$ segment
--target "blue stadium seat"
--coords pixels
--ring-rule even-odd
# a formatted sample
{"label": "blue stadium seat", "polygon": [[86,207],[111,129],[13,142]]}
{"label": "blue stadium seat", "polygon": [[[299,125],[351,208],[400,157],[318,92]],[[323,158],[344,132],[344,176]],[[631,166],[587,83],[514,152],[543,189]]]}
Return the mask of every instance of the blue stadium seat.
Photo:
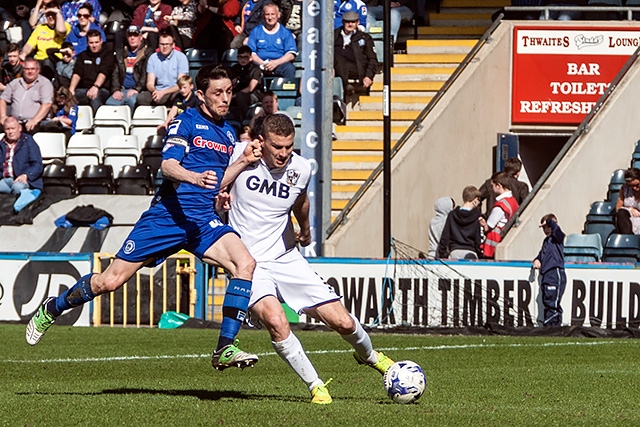
{"label": "blue stadium seat", "polygon": [[606,201],[597,201],[592,204],[585,223],[584,234],[600,234],[602,246],[604,246],[608,237],[615,229],[614,221],[615,203]]}
{"label": "blue stadium seat", "polygon": [[608,186],[607,199],[609,201],[615,202],[617,199],[622,186],[625,182],[624,176],[626,171],[623,169],[619,169],[613,172]]}
{"label": "blue stadium seat", "polygon": [[300,78],[292,79],[288,79],[281,77],[277,77],[271,81],[269,89],[275,93],[278,97],[279,110],[286,110],[290,107],[295,105],[295,101],[299,94]]}
{"label": "blue stadium seat", "polygon": [[204,66],[209,65],[214,65],[218,63],[218,55],[216,49],[203,49],[189,48],[191,49],[186,49],[184,53],[187,57],[189,64],[189,75],[193,78],[195,83],[195,77],[199,69]]}
{"label": "blue stadium seat", "polygon": [[229,68],[234,65],[238,62],[237,58],[238,50],[236,49],[230,48],[225,51],[222,56],[221,61],[221,65],[225,66],[225,67]]}
{"label": "blue stadium seat", "polygon": [[607,240],[606,244],[603,251],[603,256],[602,260],[605,262],[621,262],[636,263],[640,262],[640,236],[634,235],[611,234]]}
{"label": "blue stadium seat", "polygon": [[599,234],[569,234],[566,239],[564,250],[565,261],[574,262],[598,262],[602,256],[602,242]]}

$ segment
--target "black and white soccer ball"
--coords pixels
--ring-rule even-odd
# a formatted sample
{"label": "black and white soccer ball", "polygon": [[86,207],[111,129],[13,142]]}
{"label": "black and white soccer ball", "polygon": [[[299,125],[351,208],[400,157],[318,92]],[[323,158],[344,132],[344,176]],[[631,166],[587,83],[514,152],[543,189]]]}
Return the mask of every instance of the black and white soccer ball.
{"label": "black and white soccer ball", "polygon": [[395,362],[386,372],[383,377],[383,384],[388,395],[394,402],[402,404],[409,404],[421,397],[427,385],[427,379],[421,367],[413,361],[407,360]]}

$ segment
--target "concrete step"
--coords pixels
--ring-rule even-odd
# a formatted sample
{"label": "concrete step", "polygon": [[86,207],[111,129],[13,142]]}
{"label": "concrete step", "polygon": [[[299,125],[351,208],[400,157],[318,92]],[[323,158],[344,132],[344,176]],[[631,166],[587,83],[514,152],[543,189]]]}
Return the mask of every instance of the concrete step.
{"label": "concrete step", "polygon": [[[443,86],[444,82],[440,81],[391,81],[391,92],[400,91],[408,91],[413,93],[429,91],[430,92],[437,92]],[[371,92],[382,91],[383,89],[383,81],[374,81],[371,88]]]}
{"label": "concrete step", "polygon": [[[356,121],[363,121],[361,120],[369,121],[374,120],[383,121],[383,116],[382,111],[370,111],[363,110],[359,111],[347,111],[347,119],[349,122]],[[397,120],[408,121],[414,121],[418,116],[421,110],[401,110],[397,111],[391,110],[391,118],[392,122]]]}
{"label": "concrete step", "polygon": [[[382,119],[380,120],[347,120],[347,126],[370,127],[382,127],[383,125]],[[413,123],[413,120],[392,120],[391,123],[392,128],[397,127],[402,127],[406,129]]]}
{"label": "concrete step", "polygon": [[[341,163],[343,164],[347,163],[356,164],[374,163],[376,164],[382,162],[382,154],[369,154],[371,153],[364,154],[353,152],[350,154],[343,153],[337,154],[332,154],[332,160],[333,164]],[[357,167],[354,169],[361,169],[361,167]]]}
{"label": "concrete step", "polygon": [[[483,35],[489,27],[487,26],[459,27],[449,26],[440,26],[436,27],[430,26],[423,26],[418,28],[418,36],[426,38],[450,38],[454,39],[467,38],[477,38]],[[400,30],[399,39],[408,39],[413,38],[413,29],[411,28]]]}
{"label": "concrete step", "polygon": [[[408,91],[392,90],[391,96],[393,103],[399,98],[405,99],[406,98],[416,98],[426,96],[432,97],[436,95],[437,91],[430,91],[418,92]],[[377,96],[382,97],[382,90],[376,91],[372,90],[369,96]]]}
{"label": "concrete step", "polygon": [[476,40],[470,39],[461,39],[439,40],[406,40],[407,50],[407,54],[467,54],[473,47],[476,43]]}
{"label": "concrete step", "polygon": [[[361,186],[363,182],[361,181],[338,181],[332,184],[332,194],[340,193],[345,194],[351,194],[349,198],[358,191]],[[338,198],[344,198],[342,197],[335,197]]]}
{"label": "concrete step", "polygon": [[[398,111],[399,110],[411,110],[422,109],[430,102],[434,95],[408,96],[402,96],[395,94],[391,98],[392,110]],[[371,95],[369,96],[361,96],[359,100],[361,111],[382,110],[382,95]]]}
{"label": "concrete step", "polygon": [[[383,125],[375,126],[352,126],[340,125],[336,127],[335,132],[338,139],[343,140],[366,140],[383,139]],[[406,126],[391,126],[391,139],[396,140],[400,138],[403,135],[407,128]]]}
{"label": "concrete step", "polygon": [[445,26],[459,27],[463,26],[468,27],[479,27],[484,26],[489,27],[491,24],[491,13],[431,13],[429,16],[429,24],[433,27],[447,27]]}
{"label": "concrete step", "polygon": [[363,170],[351,170],[346,169],[342,170],[332,170],[332,181],[353,181],[357,180],[363,182],[369,178],[373,169],[369,171]]}
{"label": "concrete step", "polygon": [[350,199],[332,199],[331,201],[331,205],[332,213],[334,210],[338,212],[345,208]]}
{"label": "concrete step", "polygon": [[442,0],[440,6],[440,10],[448,8],[499,8],[510,5],[512,3],[508,0]]}
{"label": "concrete step", "polygon": [[[340,151],[351,151],[355,150],[367,152],[370,151],[381,152],[383,149],[383,143],[382,139],[377,140],[339,140],[333,141],[332,146],[333,152]],[[397,142],[395,139],[391,141],[392,147]]]}
{"label": "concrete step", "polygon": [[449,64],[458,64],[463,61],[467,54],[394,54],[394,66],[398,64],[417,63],[422,64],[426,63]]}

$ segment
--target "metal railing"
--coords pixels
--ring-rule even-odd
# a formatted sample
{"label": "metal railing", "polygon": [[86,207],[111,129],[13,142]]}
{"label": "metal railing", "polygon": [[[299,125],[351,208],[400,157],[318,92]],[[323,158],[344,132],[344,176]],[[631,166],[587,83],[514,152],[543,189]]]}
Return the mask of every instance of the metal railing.
{"label": "metal railing", "polygon": [[[500,14],[490,27],[478,41],[445,83],[398,140],[391,151],[390,156],[392,160],[395,155],[404,145],[414,133],[422,128],[422,123],[427,116],[435,107],[440,100],[461,74],[478,52],[483,45],[490,41],[491,34],[495,31],[504,15]],[[382,172],[383,166],[382,161],[374,170],[369,177],[358,190],[328,228],[326,238],[330,237],[339,225],[347,222],[349,213]],[[391,97],[391,107],[393,107],[393,97]]]}
{"label": "metal railing", "polygon": [[[633,20],[633,12],[640,12],[640,7],[628,6],[579,6],[565,5],[563,6],[506,6],[503,8],[505,15],[510,12],[539,12],[544,14],[544,20],[549,20],[550,13],[551,11],[560,12],[567,12],[571,11],[584,12],[626,12],[626,20]],[[512,19],[508,15],[506,19]]]}

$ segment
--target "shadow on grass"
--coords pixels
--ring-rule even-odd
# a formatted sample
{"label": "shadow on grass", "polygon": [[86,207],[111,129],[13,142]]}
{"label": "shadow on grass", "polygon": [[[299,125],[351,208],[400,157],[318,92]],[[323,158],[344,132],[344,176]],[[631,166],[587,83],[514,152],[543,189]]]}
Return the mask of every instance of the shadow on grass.
{"label": "shadow on grass", "polygon": [[24,392],[16,393],[16,395],[31,395],[52,396],[57,395],[68,396],[75,395],[79,396],[116,395],[133,395],[131,394],[148,395],[182,396],[195,397],[204,401],[215,401],[227,398],[232,399],[255,400],[262,400],[269,399],[290,402],[307,402],[308,399],[301,397],[261,394],[252,394],[239,391],[219,390],[221,391],[201,390],[167,390],[147,389],[125,388],[120,388],[116,389],[106,389],[100,392]]}

